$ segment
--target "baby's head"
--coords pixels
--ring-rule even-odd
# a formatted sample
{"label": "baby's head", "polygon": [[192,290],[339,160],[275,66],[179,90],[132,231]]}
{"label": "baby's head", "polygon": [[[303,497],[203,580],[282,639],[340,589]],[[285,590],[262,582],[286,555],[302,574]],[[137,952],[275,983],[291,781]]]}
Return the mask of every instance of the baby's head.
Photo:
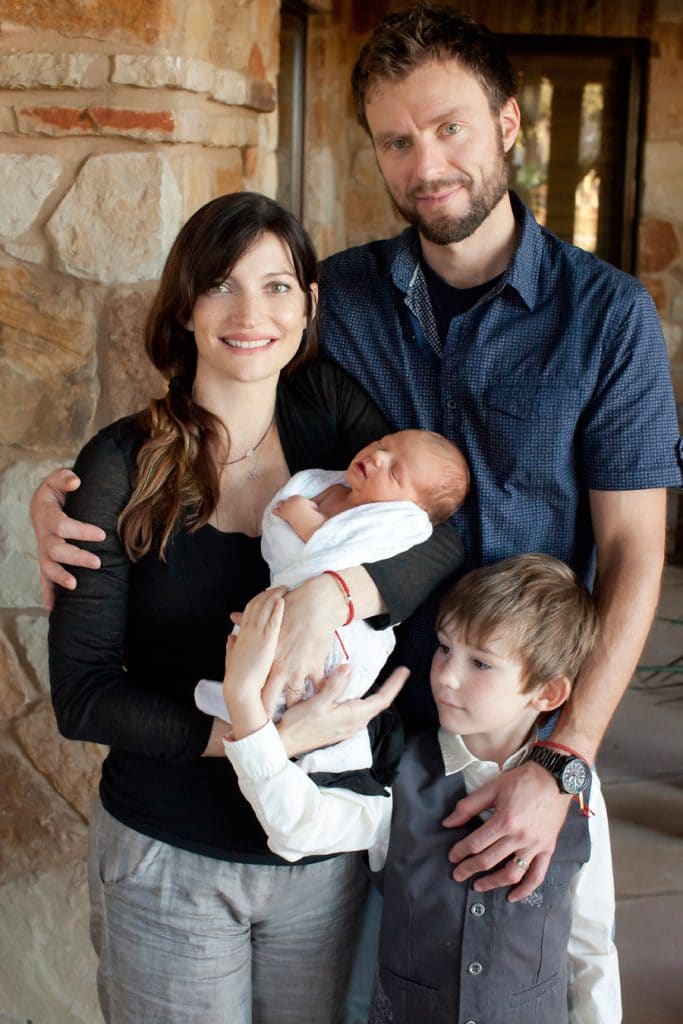
{"label": "baby's head", "polygon": [[449,440],[435,432],[413,429],[389,434],[363,449],[352,461],[347,470],[346,476],[356,504],[372,502],[410,500],[424,509],[433,524],[444,521],[463,504],[469,489],[469,470],[462,452]]}

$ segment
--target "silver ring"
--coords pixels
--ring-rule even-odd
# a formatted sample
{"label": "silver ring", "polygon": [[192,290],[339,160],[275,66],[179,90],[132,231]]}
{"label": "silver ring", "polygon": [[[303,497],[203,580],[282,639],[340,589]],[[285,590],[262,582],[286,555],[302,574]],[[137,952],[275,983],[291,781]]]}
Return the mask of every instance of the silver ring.
{"label": "silver ring", "polygon": [[306,690],[305,686],[300,689],[296,689],[288,685],[286,687],[287,691],[296,696],[302,696],[305,694]]}
{"label": "silver ring", "polygon": [[530,865],[523,858],[516,856],[514,858],[514,863],[520,868],[524,871],[527,871]]}

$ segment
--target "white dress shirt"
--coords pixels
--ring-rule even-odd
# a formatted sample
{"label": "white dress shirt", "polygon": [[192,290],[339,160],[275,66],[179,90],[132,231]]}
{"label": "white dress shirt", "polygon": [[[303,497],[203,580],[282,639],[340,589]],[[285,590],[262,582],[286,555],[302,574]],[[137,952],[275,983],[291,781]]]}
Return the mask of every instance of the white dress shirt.
{"label": "white dress shirt", "polygon": [[[290,862],[306,856],[368,849],[371,869],[379,870],[385,862],[391,819],[391,796],[368,796],[341,788],[319,788],[296,764],[290,761],[272,721],[256,732],[238,741],[225,741],[225,749],[246,799],[250,802],[268,838],[269,849]],[[568,947],[569,965],[569,1024],[618,1024],[622,1018],[617,952],[613,940],[615,905],[610,843],[606,810],[597,773],[593,772],[588,825],[591,844],[591,858],[580,868],[572,883],[572,923]],[[494,778],[502,771],[496,762],[482,761],[470,753],[461,737],[439,729],[439,740],[446,776],[461,771],[468,795]],[[503,763],[503,770],[512,768],[523,762],[535,736]]]}

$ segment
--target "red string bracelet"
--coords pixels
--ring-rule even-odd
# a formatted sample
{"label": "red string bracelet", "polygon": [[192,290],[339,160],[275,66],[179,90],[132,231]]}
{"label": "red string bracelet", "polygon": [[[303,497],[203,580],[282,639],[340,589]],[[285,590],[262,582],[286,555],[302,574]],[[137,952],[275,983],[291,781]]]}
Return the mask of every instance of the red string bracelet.
{"label": "red string bracelet", "polygon": [[562,744],[549,740],[539,740],[532,745],[535,747],[549,747],[563,751],[588,763],[588,759],[574,749]]}
{"label": "red string bracelet", "polygon": [[331,576],[336,580],[342,591],[346,600],[348,613],[347,618],[343,625],[347,626],[354,620],[355,614],[355,609],[350,590],[346,582],[340,574],[333,570],[324,570],[323,573]]}

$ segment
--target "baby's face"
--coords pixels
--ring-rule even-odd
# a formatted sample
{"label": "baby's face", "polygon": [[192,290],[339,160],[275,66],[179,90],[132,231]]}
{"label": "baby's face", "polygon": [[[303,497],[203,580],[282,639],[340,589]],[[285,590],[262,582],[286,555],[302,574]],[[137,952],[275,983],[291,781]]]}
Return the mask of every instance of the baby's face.
{"label": "baby's face", "polygon": [[421,495],[427,494],[434,485],[435,459],[420,431],[410,430],[388,435],[366,447],[353,459],[346,472],[347,480],[358,503],[407,500],[422,506]]}

